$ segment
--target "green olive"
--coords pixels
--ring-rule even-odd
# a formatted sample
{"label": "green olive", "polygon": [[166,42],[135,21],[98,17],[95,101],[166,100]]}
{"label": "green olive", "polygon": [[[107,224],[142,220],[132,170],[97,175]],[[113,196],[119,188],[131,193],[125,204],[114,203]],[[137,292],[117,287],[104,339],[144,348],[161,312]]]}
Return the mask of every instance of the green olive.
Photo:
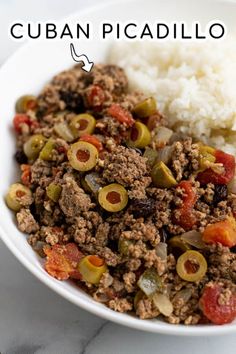
{"label": "green olive", "polygon": [[75,138],[81,137],[82,135],[87,134],[92,134],[94,131],[96,125],[96,121],[94,117],[92,115],[85,113],[84,114],[80,114],[73,117],[69,126],[74,137]]}
{"label": "green olive", "polygon": [[128,142],[127,143],[128,146],[130,147],[139,148],[143,148],[150,144],[151,139],[151,135],[146,125],[140,122],[135,122],[135,123],[131,129]]}
{"label": "green olive", "polygon": [[154,167],[153,166],[155,163],[158,157],[158,153],[157,150],[155,150],[149,147],[146,147],[144,152],[143,157],[147,158],[147,162],[150,167]]}
{"label": "green olive", "polygon": [[98,158],[98,151],[95,146],[87,142],[81,141],[78,142],[71,145],[67,153],[68,158],[71,165],[75,170],[82,171],[88,171],[94,168],[97,162]]}
{"label": "green olive", "polygon": [[56,145],[55,140],[51,138],[46,142],[46,143],[40,153],[39,158],[46,161],[51,161],[53,158],[53,150],[55,149]]}
{"label": "green olive", "polygon": [[61,186],[53,183],[51,183],[46,189],[46,193],[48,197],[48,198],[55,202],[58,202],[59,199],[61,194],[62,188]]}
{"label": "green olive", "polygon": [[78,266],[78,269],[82,276],[82,280],[92,284],[98,284],[104,272],[105,273],[107,269],[107,267],[102,258],[96,255],[90,255],[81,259]]}
{"label": "green olive", "polygon": [[178,184],[174,177],[171,171],[164,163],[164,162],[161,161],[154,165],[154,166],[151,172],[151,174],[152,180],[156,187],[163,188],[170,188]]}
{"label": "green olive", "polygon": [[65,140],[67,142],[71,142],[75,140],[75,138],[67,123],[63,122],[61,123],[59,123],[54,126],[54,130],[58,136]]}
{"label": "green olive", "polygon": [[126,190],[123,186],[119,184],[114,183],[104,187],[99,190],[98,197],[99,204],[106,210],[110,212],[117,212],[123,210],[126,206],[128,202],[128,194]]}
{"label": "green olive", "polygon": [[181,238],[180,236],[173,236],[168,242],[168,248],[170,253],[171,253],[177,258],[183,253],[186,251],[191,249],[190,245],[189,245],[185,242]]}
{"label": "green olive", "polygon": [[37,106],[37,100],[35,96],[31,95],[26,95],[22,96],[17,100],[15,108],[17,113],[25,113],[29,110],[34,110]]}
{"label": "green olive", "polygon": [[23,185],[19,183],[16,183],[11,185],[5,198],[6,203],[9,208],[14,211],[17,212],[21,209],[22,206],[29,205],[32,203],[32,193],[30,189]]}
{"label": "green olive", "polygon": [[25,143],[23,147],[24,152],[28,159],[30,160],[34,160],[39,156],[40,152],[44,146],[46,141],[46,139],[43,135],[39,134],[37,134],[32,136],[25,142]]}
{"label": "green olive", "polygon": [[133,110],[136,115],[141,118],[149,117],[155,113],[157,109],[156,100],[152,97],[150,97],[141,102],[136,105]]}
{"label": "green olive", "polygon": [[207,264],[206,260],[203,255],[199,252],[194,250],[188,250],[179,257],[177,261],[176,270],[180,278],[181,278],[186,281],[193,282],[197,282],[201,280],[204,276],[207,270]]}

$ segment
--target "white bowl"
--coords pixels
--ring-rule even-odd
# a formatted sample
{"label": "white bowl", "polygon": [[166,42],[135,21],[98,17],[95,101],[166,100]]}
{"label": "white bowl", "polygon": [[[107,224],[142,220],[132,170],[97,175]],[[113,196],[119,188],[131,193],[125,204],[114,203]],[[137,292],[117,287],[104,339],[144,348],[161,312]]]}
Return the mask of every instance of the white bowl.
{"label": "white bowl", "polygon": [[[13,158],[15,147],[15,141],[11,126],[14,113],[14,105],[17,98],[24,93],[38,93],[45,83],[55,74],[73,64],[69,50],[69,43],[64,41],[54,42],[36,42],[32,41],[24,46],[11,57],[0,70],[0,140],[1,144],[0,155],[0,232],[2,239],[7,246],[25,267],[44,283],[56,292],[73,303],[97,315],[120,324],[146,331],[178,335],[217,335],[236,331],[236,323],[222,326],[204,325],[195,326],[171,325],[158,320],[141,320],[132,316],[115,312],[98,303],[70,282],[61,282],[49,276],[42,267],[42,262],[27,243],[25,235],[19,232],[16,227],[14,215],[6,206],[3,199],[9,185],[17,179],[18,171]],[[236,18],[236,4],[227,2],[181,0],[176,1],[166,0],[144,0],[131,1],[126,0],[100,5],[74,15],[67,19],[68,22],[89,20],[97,29],[100,22],[105,20],[116,21],[132,21],[132,20],[153,22],[158,19],[172,20],[199,21],[203,23],[215,19],[221,19],[231,28]],[[88,43],[74,41],[77,51],[88,55],[89,59],[97,63],[105,60],[109,45],[109,41],[100,42],[96,37]]]}

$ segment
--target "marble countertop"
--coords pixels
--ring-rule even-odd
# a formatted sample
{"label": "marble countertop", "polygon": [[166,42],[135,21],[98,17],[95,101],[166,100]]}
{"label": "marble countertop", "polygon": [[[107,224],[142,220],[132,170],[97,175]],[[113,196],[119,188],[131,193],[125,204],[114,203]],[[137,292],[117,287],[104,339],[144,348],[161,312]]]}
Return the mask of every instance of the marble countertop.
{"label": "marble countertop", "polygon": [[[228,336],[211,338],[190,338],[176,337],[145,333],[120,326],[109,322],[92,315],[70,303],[49,289],[26,270],[14,257],[0,240],[0,354],[106,354],[140,354],[145,353],[178,354],[182,353],[201,354],[219,354],[223,353],[236,354],[236,334]],[[18,19],[28,20],[58,18],[66,15],[85,6],[85,0],[40,0],[35,1],[29,0],[0,0],[0,15],[1,23],[0,40],[1,44],[0,63],[4,61],[16,48],[17,44],[9,40],[7,36],[7,27],[11,21]],[[97,0],[86,0],[86,5],[95,4]]]}

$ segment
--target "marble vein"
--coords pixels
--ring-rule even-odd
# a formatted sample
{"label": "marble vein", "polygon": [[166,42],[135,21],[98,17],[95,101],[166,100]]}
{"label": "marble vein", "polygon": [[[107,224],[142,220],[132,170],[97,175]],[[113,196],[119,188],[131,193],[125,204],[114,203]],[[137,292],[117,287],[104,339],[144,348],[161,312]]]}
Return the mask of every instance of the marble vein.
{"label": "marble vein", "polygon": [[38,345],[32,345],[24,344],[22,345],[9,348],[5,353],[2,354],[36,354],[38,350],[42,349],[42,346]]}
{"label": "marble vein", "polygon": [[109,321],[105,321],[92,335],[92,336],[85,341],[81,350],[78,354],[87,354],[87,350],[90,345],[92,344],[95,339],[97,339],[105,327],[106,326],[110,323]]}

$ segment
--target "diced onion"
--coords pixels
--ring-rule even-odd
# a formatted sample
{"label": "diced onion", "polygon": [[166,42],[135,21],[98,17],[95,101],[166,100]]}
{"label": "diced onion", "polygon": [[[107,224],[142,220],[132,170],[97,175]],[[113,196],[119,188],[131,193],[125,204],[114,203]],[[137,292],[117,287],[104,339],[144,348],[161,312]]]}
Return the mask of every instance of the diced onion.
{"label": "diced onion", "polygon": [[173,306],[171,302],[168,297],[164,294],[159,293],[155,293],[152,298],[155,305],[162,315],[169,317],[172,314],[173,310]]}
{"label": "diced onion", "polygon": [[158,155],[156,161],[156,162],[160,162],[161,161],[165,163],[167,165],[168,165],[171,159],[171,158],[173,151],[173,146],[165,146],[165,147],[159,150],[158,151]]}
{"label": "diced onion", "polygon": [[181,235],[180,238],[185,242],[190,245],[199,249],[201,249],[205,248],[205,244],[202,239],[201,233],[195,230],[191,230]]}
{"label": "diced onion", "polygon": [[187,303],[190,299],[192,295],[192,290],[189,288],[185,288],[187,289],[183,289],[178,292],[174,297],[173,302],[177,302],[177,301],[181,300],[184,302],[182,303]]}
{"label": "diced onion", "polygon": [[169,141],[169,144],[172,144],[179,141],[183,141],[185,137],[185,135],[181,132],[174,132]]}
{"label": "diced onion", "polygon": [[59,123],[54,126],[54,131],[63,139],[68,142],[72,142],[74,139],[74,137],[69,127],[66,123]]}
{"label": "diced onion", "polygon": [[162,147],[166,145],[169,141],[172,135],[173,135],[173,131],[170,129],[163,126],[161,126],[157,128],[156,127],[154,135],[152,139],[152,141],[156,146],[157,147]]}
{"label": "diced onion", "polygon": [[97,181],[99,177],[99,174],[95,172],[91,172],[85,176],[85,181],[89,190],[93,193],[96,194],[102,187]]}
{"label": "diced onion", "polygon": [[166,261],[167,259],[167,244],[163,242],[160,242],[156,247],[156,252],[157,256],[161,258],[161,260]]}

